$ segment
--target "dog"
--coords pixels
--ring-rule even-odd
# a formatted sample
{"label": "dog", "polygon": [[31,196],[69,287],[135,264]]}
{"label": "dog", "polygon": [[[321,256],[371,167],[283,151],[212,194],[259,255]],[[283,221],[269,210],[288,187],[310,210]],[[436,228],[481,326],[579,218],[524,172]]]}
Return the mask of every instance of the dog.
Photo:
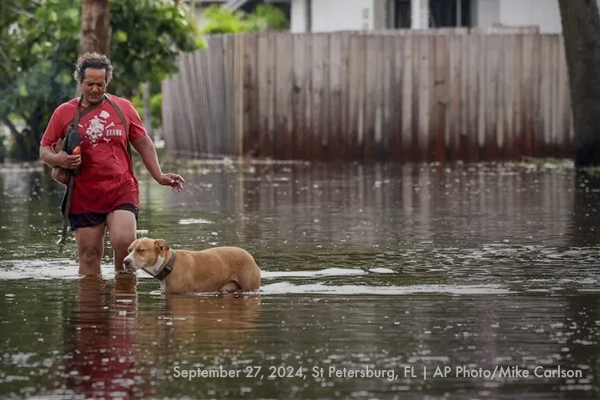
{"label": "dog", "polygon": [[238,247],[217,247],[200,251],[172,250],[165,240],[144,237],[134,241],[128,249],[128,254],[124,260],[124,267],[127,272],[134,272],[141,269],[160,280],[162,293],[244,292],[255,291],[260,287],[260,270],[253,257],[246,251]]}

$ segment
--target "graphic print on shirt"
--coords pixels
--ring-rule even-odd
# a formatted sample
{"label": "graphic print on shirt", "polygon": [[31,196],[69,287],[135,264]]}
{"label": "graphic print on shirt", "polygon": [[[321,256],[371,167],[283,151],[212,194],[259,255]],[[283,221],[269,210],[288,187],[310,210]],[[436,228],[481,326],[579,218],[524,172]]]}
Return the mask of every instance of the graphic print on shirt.
{"label": "graphic print on shirt", "polygon": [[92,147],[96,147],[99,141],[103,140],[107,143],[111,141],[110,136],[121,136],[122,132],[120,129],[113,129],[117,127],[113,121],[107,125],[106,124],[111,114],[104,109],[100,114],[95,116],[89,121],[84,138],[88,140]]}

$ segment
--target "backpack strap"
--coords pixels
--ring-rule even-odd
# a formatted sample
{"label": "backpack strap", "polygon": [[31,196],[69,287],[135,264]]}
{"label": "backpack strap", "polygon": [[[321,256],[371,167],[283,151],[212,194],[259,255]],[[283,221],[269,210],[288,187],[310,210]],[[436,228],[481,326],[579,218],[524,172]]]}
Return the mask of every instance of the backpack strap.
{"label": "backpack strap", "polygon": [[[103,103],[103,101],[91,105],[87,107],[82,111],[79,109],[82,105],[83,97],[80,98],[76,107],[76,111],[74,119],[69,122],[66,129],[65,135],[65,139],[66,139],[72,129],[78,132],[78,126],[80,119],[95,109]],[[63,141],[63,150],[67,151],[67,140]]]}
{"label": "backpack strap", "polygon": [[127,137],[127,148],[129,155],[131,163],[132,169],[133,171],[133,161],[132,154],[131,143],[129,139],[129,129],[126,118],[125,118],[123,113],[116,103],[111,97],[111,96],[105,93],[105,97],[107,100],[115,110],[119,116],[120,119],[125,129]]}

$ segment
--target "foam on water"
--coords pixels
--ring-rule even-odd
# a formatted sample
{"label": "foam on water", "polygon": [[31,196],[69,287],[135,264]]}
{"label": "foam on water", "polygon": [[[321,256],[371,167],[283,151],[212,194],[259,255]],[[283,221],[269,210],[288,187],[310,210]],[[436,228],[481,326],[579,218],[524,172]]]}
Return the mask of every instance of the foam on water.
{"label": "foam on water", "polygon": [[319,283],[313,284],[294,285],[288,282],[279,282],[262,286],[261,293],[266,295],[275,294],[317,294],[350,295],[403,295],[419,293],[437,293],[450,294],[473,295],[484,295],[488,294],[495,295],[512,293],[511,291],[498,285],[424,285],[390,286],[354,285],[348,285],[332,286]]}
{"label": "foam on water", "polygon": [[358,269],[330,268],[326,269],[313,271],[261,271],[261,278],[266,279],[283,278],[298,277],[307,278],[325,276],[351,276],[364,275],[368,273],[364,270]]}
{"label": "foam on water", "polygon": [[[23,279],[38,279],[42,280],[53,279],[79,279],[77,263],[70,259],[60,259],[58,260],[38,260],[34,261],[28,260],[15,260],[7,262],[7,265],[0,269],[0,280]],[[327,268],[322,270],[304,271],[261,271],[261,279],[290,278],[296,277],[301,278],[334,277],[339,276],[355,276],[366,275],[370,273],[377,274],[391,274],[395,273],[393,270],[385,268],[361,269],[339,268]],[[103,276],[114,276],[114,269],[112,264],[101,264],[101,271]],[[138,278],[151,278],[153,277],[143,271],[138,271]]]}
{"label": "foam on water", "polygon": [[[28,260],[13,260],[6,263],[0,270],[0,280],[31,279],[41,280],[62,279],[68,280],[80,278],[78,271],[78,264],[70,259],[60,259],[56,260],[38,260],[34,261]],[[114,266],[111,264],[101,264],[101,272],[103,276],[108,277],[114,276]],[[151,278],[148,274],[140,273],[137,277],[142,277],[146,275]]]}
{"label": "foam on water", "polygon": [[200,224],[211,224],[214,222],[204,219],[182,219],[177,222],[181,225]]}

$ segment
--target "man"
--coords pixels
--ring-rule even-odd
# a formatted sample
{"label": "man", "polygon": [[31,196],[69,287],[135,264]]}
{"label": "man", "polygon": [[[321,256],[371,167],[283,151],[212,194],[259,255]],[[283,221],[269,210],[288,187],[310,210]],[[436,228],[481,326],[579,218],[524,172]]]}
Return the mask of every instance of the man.
{"label": "man", "polygon": [[[106,88],[112,79],[113,67],[108,57],[95,53],[86,53],[78,59],[74,76],[80,85],[82,96],[62,104],[54,111],[41,141],[40,156],[46,164],[67,169],[80,168],[74,180],[74,190],[68,217],[71,228],[74,232],[79,258],[79,274],[84,275],[100,275],[103,250],[103,239],[107,227],[114,252],[115,271],[123,271],[123,262],[129,246],[136,238],[136,228],[139,209],[139,187],[128,152],[128,139],[140,155],[147,170],[158,183],[179,191],[183,190],[184,179],[178,174],[164,174],[161,169],[154,144],[147,134],[140,118],[132,103],[122,98],[105,95]],[[75,119],[77,106],[81,114],[77,129],[81,139],[80,154],[69,155],[56,144],[64,138],[69,123]],[[127,130],[118,112],[111,103],[111,99],[121,112],[127,124]],[[84,115],[83,109],[96,107]]]}

